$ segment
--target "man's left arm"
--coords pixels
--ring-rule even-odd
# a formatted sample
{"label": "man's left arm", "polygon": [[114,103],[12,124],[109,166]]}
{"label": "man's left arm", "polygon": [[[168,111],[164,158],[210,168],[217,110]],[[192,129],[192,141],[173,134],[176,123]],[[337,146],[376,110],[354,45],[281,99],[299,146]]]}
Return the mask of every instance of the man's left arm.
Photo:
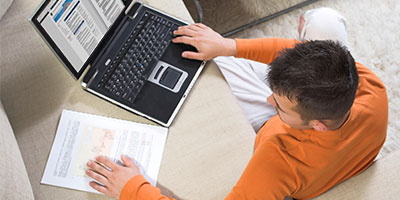
{"label": "man's left arm", "polygon": [[[258,147],[238,182],[225,199],[229,200],[234,199],[276,199],[281,200],[286,196],[290,196],[296,189],[296,179],[292,170],[283,156],[283,152],[279,150],[279,148],[273,144],[263,144]],[[161,194],[159,189],[153,186],[141,175],[137,166],[127,157],[121,156],[124,166],[119,165],[103,156],[98,156],[95,161],[89,161],[88,164],[89,169],[85,172],[90,177],[103,185],[101,185],[93,181],[89,184],[98,191],[116,199],[126,200],[147,199],[173,199]],[[107,169],[103,166],[107,166],[110,170]]]}
{"label": "man's left arm", "polygon": [[161,194],[159,189],[153,186],[140,174],[140,170],[130,158],[125,156],[121,156],[121,159],[124,165],[125,166],[120,165],[116,163],[104,156],[98,156],[95,161],[88,161],[87,164],[88,168],[85,173],[90,177],[94,179],[95,181],[90,182],[90,186],[96,190],[106,195],[115,199],[127,200],[146,199],[153,199],[168,200],[172,199]]}

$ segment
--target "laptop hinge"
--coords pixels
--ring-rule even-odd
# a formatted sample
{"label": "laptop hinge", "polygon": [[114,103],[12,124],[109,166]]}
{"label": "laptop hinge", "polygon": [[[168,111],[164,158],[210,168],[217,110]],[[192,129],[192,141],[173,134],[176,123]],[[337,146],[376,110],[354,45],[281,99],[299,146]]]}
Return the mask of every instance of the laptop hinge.
{"label": "laptop hinge", "polygon": [[94,79],[97,75],[99,71],[99,70],[96,69],[95,73],[94,74],[90,79],[87,84],[89,86],[90,86]]}
{"label": "laptop hinge", "polygon": [[138,12],[137,11],[142,7],[143,3],[139,1],[132,1],[131,3],[125,11],[125,14],[132,19],[135,18]]}

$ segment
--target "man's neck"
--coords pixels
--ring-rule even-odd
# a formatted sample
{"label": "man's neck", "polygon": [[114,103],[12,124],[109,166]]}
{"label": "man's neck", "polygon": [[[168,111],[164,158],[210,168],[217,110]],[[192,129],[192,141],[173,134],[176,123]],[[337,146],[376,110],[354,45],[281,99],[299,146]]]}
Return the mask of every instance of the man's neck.
{"label": "man's neck", "polygon": [[348,119],[350,115],[350,111],[348,112],[347,112],[345,116],[342,118],[338,120],[325,120],[323,121],[327,126],[329,130],[336,130],[342,127],[343,125]]}

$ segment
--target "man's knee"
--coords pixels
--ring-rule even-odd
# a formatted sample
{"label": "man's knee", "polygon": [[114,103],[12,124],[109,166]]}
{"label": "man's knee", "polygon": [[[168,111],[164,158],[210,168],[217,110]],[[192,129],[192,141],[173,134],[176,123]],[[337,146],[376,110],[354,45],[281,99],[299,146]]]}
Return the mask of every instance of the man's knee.
{"label": "man's knee", "polygon": [[322,8],[320,8],[309,10],[303,15],[300,17],[299,30],[299,39],[303,41],[304,40],[332,40],[340,42],[348,48],[348,43],[346,27],[346,20],[340,13],[333,9],[325,7]]}

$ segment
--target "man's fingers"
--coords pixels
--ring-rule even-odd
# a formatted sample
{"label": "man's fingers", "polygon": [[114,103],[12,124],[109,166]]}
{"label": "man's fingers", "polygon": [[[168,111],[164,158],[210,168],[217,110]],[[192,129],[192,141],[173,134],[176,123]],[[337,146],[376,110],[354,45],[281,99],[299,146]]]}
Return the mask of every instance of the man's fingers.
{"label": "man's fingers", "polygon": [[209,27],[201,23],[197,23],[193,25],[196,26],[202,29],[209,29]]}
{"label": "man's fingers", "polygon": [[205,28],[209,28],[208,27],[204,25],[199,23],[194,23],[196,24],[187,25],[179,27],[178,30],[189,29],[195,31],[199,31]]}
{"label": "man's fingers", "polygon": [[131,160],[128,156],[122,155],[121,154],[121,159],[124,165],[128,167],[136,166],[132,159]]}
{"label": "man's fingers", "polygon": [[96,161],[97,161],[103,164],[109,168],[114,171],[116,169],[119,167],[118,164],[117,164],[108,158],[104,156],[98,156],[96,157]]}
{"label": "man's fingers", "polygon": [[110,173],[110,171],[108,170],[103,166],[98,163],[95,162],[90,160],[90,161],[87,162],[87,166],[89,167],[98,173],[106,177],[109,177]]}
{"label": "man's fingers", "polygon": [[106,178],[103,176],[90,169],[88,169],[85,171],[88,176],[101,183],[105,185],[107,185],[108,182]]}
{"label": "man's fingers", "polygon": [[195,31],[199,31],[203,29],[196,24],[192,24],[192,25],[187,26],[187,28],[192,30]]}
{"label": "man's fingers", "polygon": [[104,194],[108,193],[108,191],[106,187],[97,183],[93,181],[92,180],[89,184],[91,187],[100,192]]}
{"label": "man's fingers", "polygon": [[192,37],[196,36],[196,31],[191,29],[187,27],[184,27],[180,28],[178,30],[174,31],[174,34],[178,36],[182,35],[183,36],[188,36]]}
{"label": "man's fingers", "polygon": [[203,24],[198,23],[196,24],[195,24],[184,26],[179,27],[174,33],[176,35],[184,35],[188,36],[193,37],[202,33],[200,31],[204,29],[211,29]]}
{"label": "man's fingers", "polygon": [[173,40],[174,43],[181,43],[188,44],[194,46],[195,46],[194,43],[195,45],[195,40],[191,37],[185,36],[182,36],[178,37],[174,39]]}
{"label": "man's fingers", "polygon": [[203,53],[194,52],[188,51],[186,51],[182,53],[182,57],[190,59],[201,60],[206,60],[206,59]]}

